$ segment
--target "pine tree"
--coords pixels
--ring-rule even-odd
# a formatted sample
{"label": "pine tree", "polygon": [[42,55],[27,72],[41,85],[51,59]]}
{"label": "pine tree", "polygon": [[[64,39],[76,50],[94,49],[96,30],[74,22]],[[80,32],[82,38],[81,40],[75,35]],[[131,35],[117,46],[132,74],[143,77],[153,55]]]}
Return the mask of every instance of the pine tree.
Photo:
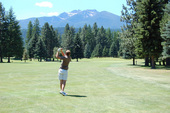
{"label": "pine tree", "polygon": [[104,47],[107,46],[107,41],[108,43],[105,30],[103,26],[102,26],[98,32],[96,38],[96,44],[99,44],[100,43],[102,47],[102,51]]}
{"label": "pine tree", "polygon": [[8,41],[7,36],[8,25],[6,16],[5,15],[5,9],[0,1],[0,62],[3,62],[3,58],[5,55],[6,51],[7,47],[6,49]]}
{"label": "pine tree", "polygon": [[164,24],[160,27],[162,27],[161,30],[161,37],[163,38],[162,47],[163,45],[163,49],[162,56],[163,54],[163,59],[166,59],[166,65],[170,65],[170,1],[166,6],[165,10],[163,11],[165,12],[163,18],[163,22],[160,24]]}
{"label": "pine tree", "polygon": [[51,46],[50,47],[50,58],[53,58],[53,48],[58,46],[58,39],[56,35],[52,25],[50,27],[50,31],[51,37],[49,41]]}
{"label": "pine tree", "polygon": [[28,52],[26,48],[25,47],[23,54],[23,59],[26,63],[26,60],[28,60],[28,56],[29,58],[28,53]]}
{"label": "pine tree", "polygon": [[116,43],[114,42],[112,42],[112,44],[109,50],[109,56],[112,57],[117,57],[118,56],[118,52]]}
{"label": "pine tree", "polygon": [[[135,23],[137,18],[136,13],[136,4],[135,0],[127,0],[127,6],[126,8],[123,4],[123,10],[120,12],[122,13],[121,17],[121,21],[124,22],[125,22],[125,24],[121,29],[122,32],[120,34],[121,43],[120,43],[121,48],[120,52],[123,56],[125,58],[133,58],[133,65],[135,65],[135,55],[136,57],[135,48],[136,50],[135,45],[135,41],[136,41],[134,29],[136,24]],[[117,48],[118,50],[120,49],[118,48]]]}
{"label": "pine tree", "polygon": [[51,55],[53,49],[51,49],[53,39],[52,41],[52,32],[48,23],[47,21],[42,28],[41,32],[41,36],[45,44],[47,53],[47,58],[51,58],[51,57],[52,53]]}
{"label": "pine tree", "polygon": [[105,46],[103,50],[102,55],[103,57],[107,57],[109,53],[109,51],[107,47]]}
{"label": "pine tree", "polygon": [[38,38],[40,38],[40,26],[39,28],[40,24],[39,26],[39,21],[37,18],[34,23],[32,34],[32,39],[31,37],[30,41],[28,45],[28,50],[30,60],[31,59],[35,57],[36,49],[35,50],[36,46],[37,42],[38,42]]}
{"label": "pine tree", "polygon": [[8,15],[8,41],[9,39],[7,46],[7,51],[6,55],[8,58],[8,62],[10,62],[10,57],[16,56],[17,57],[22,58],[23,48],[23,42],[21,37],[21,33],[19,23],[16,19],[16,18],[13,12],[13,9],[11,8]]}
{"label": "pine tree", "polygon": [[57,39],[55,39],[59,42],[58,43],[57,47],[61,47],[61,43],[62,41],[61,36],[57,29],[56,28],[55,32]]}
{"label": "pine tree", "polygon": [[106,31],[107,44],[107,46],[105,47],[110,48],[111,45],[113,40],[112,38],[113,36],[112,37],[112,33],[110,29],[109,27]]}
{"label": "pine tree", "polygon": [[91,57],[91,53],[90,49],[91,51],[90,47],[91,48],[89,43],[88,42],[85,46],[84,53],[84,57],[86,58],[90,58]]}
{"label": "pine tree", "polygon": [[47,53],[45,45],[42,39],[43,38],[38,38],[38,42],[36,43],[35,50],[35,57],[41,60],[38,60],[41,62],[43,57],[44,58],[45,58]]}
{"label": "pine tree", "polygon": [[52,49],[51,47],[52,51],[52,55],[53,54],[52,56],[53,60],[53,62],[55,57],[53,55],[54,55],[54,48],[56,47],[60,47],[60,41],[59,43],[60,38],[60,34],[59,34],[57,29],[54,31],[53,27],[51,25],[50,28],[52,32]]}
{"label": "pine tree", "polygon": [[[56,54],[58,50],[58,47],[54,47],[53,50],[53,59],[56,59]],[[58,59],[57,60],[58,62]]]}
{"label": "pine tree", "polygon": [[152,58],[151,59],[152,69],[155,68],[155,58],[158,58],[160,55],[162,51],[162,47],[161,45],[162,39],[160,35],[160,20],[162,19],[163,13],[164,3],[162,3],[166,1],[161,2],[163,1],[161,0],[141,0],[137,1],[137,7],[136,5],[137,10],[138,20],[139,24],[137,30],[139,31],[138,34],[138,38],[141,42],[142,43],[143,53],[145,53],[145,55],[150,55],[148,56]]}
{"label": "pine tree", "polygon": [[32,37],[32,34],[33,26],[31,21],[29,21],[27,33],[26,38],[26,44],[27,46],[29,42]]}
{"label": "pine tree", "polygon": [[92,53],[92,57],[102,57],[102,53],[103,49],[102,50],[102,46],[99,42],[99,44],[97,44]]}
{"label": "pine tree", "polygon": [[[65,30],[67,27],[67,31],[66,29],[65,32],[62,36],[62,47],[67,50],[70,50],[72,52],[70,53],[75,53],[73,52],[74,50],[74,43],[75,29],[74,27],[70,27],[68,31],[67,24]],[[72,56],[70,57],[74,58],[73,54],[70,55]]]}
{"label": "pine tree", "polygon": [[96,21],[93,25],[92,32],[94,37],[96,37],[97,36],[98,28]]}
{"label": "pine tree", "polygon": [[93,51],[96,43],[96,41],[93,35],[92,30],[90,25],[89,25],[86,32],[86,42],[87,40],[86,44],[89,43],[90,45],[90,51]]}
{"label": "pine tree", "polygon": [[87,28],[88,30],[87,24],[85,24],[81,31],[80,36],[81,39],[83,43],[83,50],[84,48],[87,43]]}
{"label": "pine tree", "polygon": [[78,32],[75,36],[74,41],[74,51],[73,55],[74,53],[74,58],[76,58],[77,60],[78,63],[78,59],[79,57],[80,59],[83,58],[83,53],[82,42],[80,38],[79,39],[79,35]]}

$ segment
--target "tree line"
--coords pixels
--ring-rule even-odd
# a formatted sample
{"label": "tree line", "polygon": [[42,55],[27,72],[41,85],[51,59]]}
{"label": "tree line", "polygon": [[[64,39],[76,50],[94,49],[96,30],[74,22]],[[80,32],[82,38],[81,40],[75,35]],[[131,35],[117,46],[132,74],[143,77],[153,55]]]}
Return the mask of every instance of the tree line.
{"label": "tree line", "polygon": [[93,28],[89,25],[85,24],[83,28],[79,28],[78,32],[76,32],[74,27],[72,25],[70,28],[69,24],[66,24],[63,34],[60,34],[57,29],[55,31],[52,25],[50,26],[47,21],[41,29],[39,26],[39,22],[37,18],[34,23],[33,25],[31,21],[30,21],[28,25],[28,28],[26,38],[26,46],[24,51],[24,55],[23,55],[25,60],[28,59],[37,58],[41,61],[43,60],[41,59],[49,60],[54,59],[58,48],[61,47],[65,50],[69,49],[71,52],[71,56],[73,59],[77,59],[77,61],[82,58],[99,57],[118,57],[119,45],[119,40],[118,36],[119,32],[117,31],[111,32],[110,28],[106,29],[105,30],[103,26],[100,28],[97,27],[97,23],[94,23]]}
{"label": "tree line", "polygon": [[149,67],[149,62],[151,67],[151,68],[155,68],[155,61],[163,61],[164,65],[166,60],[166,65],[170,65],[170,34],[169,36],[170,30],[170,4],[169,0],[127,0],[127,7],[123,5],[123,11],[122,9],[121,21],[125,22],[125,24],[121,29],[120,37],[121,41],[120,46],[120,54],[125,58],[133,58],[133,64],[135,64],[135,58],[144,58],[145,60],[145,65]]}
{"label": "tree line", "polygon": [[43,59],[47,61],[52,59],[54,60],[57,49],[61,47],[65,49],[68,49],[72,52],[71,57],[78,60],[79,58],[102,57],[114,57],[133,58],[133,63],[135,66],[135,58],[145,58],[145,65],[155,68],[155,61],[163,62],[164,65],[169,65],[170,55],[170,40],[169,36],[170,30],[170,5],[169,0],[127,0],[127,6],[123,6],[121,18],[121,21],[125,23],[121,28],[121,32],[117,31],[111,31],[110,28],[106,29],[102,26],[99,29],[96,22],[92,26],[85,24],[83,28],[79,28],[78,32],[76,32],[74,27],[66,24],[63,34],[60,34],[57,29],[55,29],[47,23],[44,23],[44,27],[40,27],[38,18],[33,24],[31,21],[28,24],[25,46],[24,48],[20,29],[18,22],[16,19],[12,9],[5,15],[5,9],[0,2],[0,51],[1,63],[4,57],[8,57],[8,62],[10,62],[10,57],[23,58],[25,60],[29,59],[36,58],[40,61]]}

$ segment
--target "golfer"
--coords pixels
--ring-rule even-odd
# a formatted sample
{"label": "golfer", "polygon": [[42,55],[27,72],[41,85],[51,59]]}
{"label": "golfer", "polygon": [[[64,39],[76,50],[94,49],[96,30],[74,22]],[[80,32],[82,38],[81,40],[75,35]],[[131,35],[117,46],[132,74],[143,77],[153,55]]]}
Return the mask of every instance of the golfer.
{"label": "golfer", "polygon": [[[60,81],[60,90],[61,88],[60,94],[62,94],[64,96],[68,95],[64,92],[64,91],[66,84],[68,73],[68,67],[69,63],[71,60],[70,54],[71,54],[70,50],[67,50],[65,55],[64,52],[63,53],[62,48],[59,48],[56,54],[56,58],[63,60],[62,61],[61,66],[58,72],[58,76]],[[62,56],[59,56],[59,52],[61,51]]]}

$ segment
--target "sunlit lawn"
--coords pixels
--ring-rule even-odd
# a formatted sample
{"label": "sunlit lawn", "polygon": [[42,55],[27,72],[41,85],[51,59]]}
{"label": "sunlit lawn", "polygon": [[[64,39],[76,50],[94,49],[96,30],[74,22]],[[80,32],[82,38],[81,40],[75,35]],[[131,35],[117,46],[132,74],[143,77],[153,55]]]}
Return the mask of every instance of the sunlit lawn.
{"label": "sunlit lawn", "polygon": [[169,68],[164,68],[160,67],[154,70],[141,66],[144,60],[138,60],[138,66],[132,66],[132,60],[128,60],[113,58],[96,58],[94,59],[83,59],[78,62],[74,60],[70,63],[69,74],[66,88],[65,90],[69,95],[65,97],[59,94],[59,82],[57,74],[60,62],[44,62],[30,61],[25,63],[20,61],[13,61],[13,63],[0,63],[0,113],[88,113],[86,112],[95,113],[170,113],[170,72]]}

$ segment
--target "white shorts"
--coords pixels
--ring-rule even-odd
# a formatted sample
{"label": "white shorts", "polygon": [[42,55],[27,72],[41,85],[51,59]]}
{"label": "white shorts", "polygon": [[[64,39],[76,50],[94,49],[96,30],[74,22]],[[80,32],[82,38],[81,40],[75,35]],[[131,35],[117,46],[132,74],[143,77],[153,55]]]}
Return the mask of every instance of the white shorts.
{"label": "white shorts", "polygon": [[67,80],[68,72],[68,71],[63,69],[59,69],[58,74],[59,81],[60,80]]}

